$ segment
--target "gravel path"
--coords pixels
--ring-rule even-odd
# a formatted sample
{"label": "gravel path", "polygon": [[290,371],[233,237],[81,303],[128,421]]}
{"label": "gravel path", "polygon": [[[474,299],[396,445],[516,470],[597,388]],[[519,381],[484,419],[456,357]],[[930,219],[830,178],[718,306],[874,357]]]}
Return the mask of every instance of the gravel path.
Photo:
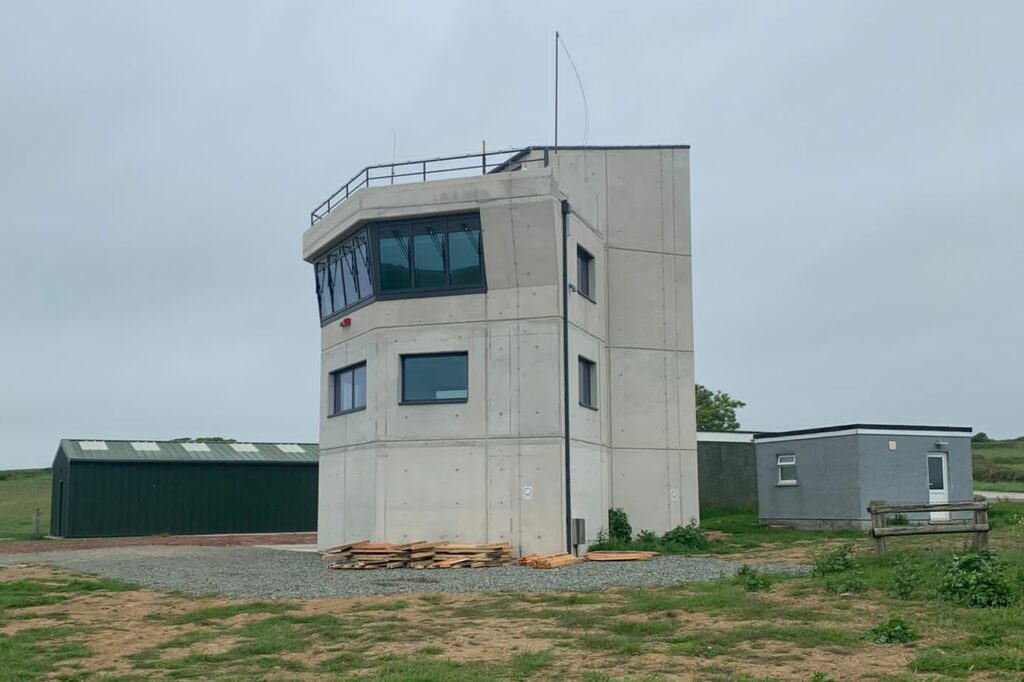
{"label": "gravel path", "polygon": [[[659,557],[649,561],[625,562],[588,562],[549,571],[516,566],[453,570],[415,570],[341,571],[327,570],[317,554],[250,547],[194,547],[146,546],[0,555],[0,565],[48,563],[81,572],[93,573],[162,590],[175,590],[195,595],[213,594],[243,598],[298,598],[343,597],[411,592],[529,592],[580,591],[616,586],[668,585],[684,582],[709,581],[734,574],[740,564],[712,557]],[[768,571],[803,571],[807,567],[762,565]]]}

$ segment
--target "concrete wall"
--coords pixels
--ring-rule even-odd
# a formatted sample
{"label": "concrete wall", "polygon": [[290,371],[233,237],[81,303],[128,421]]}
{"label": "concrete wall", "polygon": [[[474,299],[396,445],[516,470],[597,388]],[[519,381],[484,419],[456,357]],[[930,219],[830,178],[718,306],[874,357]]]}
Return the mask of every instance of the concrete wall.
{"label": "concrete wall", "polygon": [[702,510],[719,508],[744,509],[758,508],[757,471],[754,443],[749,438],[747,442],[712,441],[704,440],[698,432],[698,470],[700,506]]}
{"label": "concrete wall", "polygon": [[[970,500],[973,494],[969,436],[941,435],[863,434],[805,438],[756,444],[759,508],[759,520],[766,524],[783,524],[805,528],[839,527],[870,528],[870,518],[866,510],[871,500],[884,500],[892,504],[928,502],[927,457],[928,452],[948,452],[950,501]],[[777,483],[776,458],[777,454],[795,454],[797,459],[797,486],[784,486]],[[927,513],[911,515],[911,521],[926,521]],[[896,444],[896,450],[889,449],[890,441]],[[947,445],[935,445],[941,440]]]}
{"label": "concrete wall", "polygon": [[[561,199],[570,200],[569,277],[575,283],[577,243],[595,256],[596,302],[571,293],[569,307],[572,514],[586,519],[590,538],[606,525],[608,507],[626,507],[636,527],[662,532],[698,516],[693,389],[687,150],[559,151],[548,168],[361,190],[304,235],[304,258],[310,260],[365,222],[384,218],[470,211],[480,211],[487,293],[374,302],[349,314],[351,326],[330,323],[322,329],[319,540],[322,545],[368,538],[377,541],[450,540],[456,542],[510,541],[519,552],[553,552],[565,549],[564,442],[562,390]],[[399,405],[401,353],[467,350],[469,363],[469,399],[465,404]],[[367,363],[367,409],[350,414],[328,417],[329,372],[363,360]],[[578,405],[576,368],[578,354],[598,363],[598,410]]]}

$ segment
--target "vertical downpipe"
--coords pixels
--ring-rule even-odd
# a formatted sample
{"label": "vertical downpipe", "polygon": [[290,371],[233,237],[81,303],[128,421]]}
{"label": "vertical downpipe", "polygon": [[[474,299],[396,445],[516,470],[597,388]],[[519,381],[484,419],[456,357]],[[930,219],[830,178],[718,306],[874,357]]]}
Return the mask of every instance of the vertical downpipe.
{"label": "vertical downpipe", "polygon": [[565,437],[564,449],[565,503],[565,527],[567,552],[573,553],[572,538],[571,475],[570,442],[570,380],[569,361],[568,280],[568,224],[571,208],[568,200],[561,201],[562,228],[562,266],[563,360],[564,431]]}

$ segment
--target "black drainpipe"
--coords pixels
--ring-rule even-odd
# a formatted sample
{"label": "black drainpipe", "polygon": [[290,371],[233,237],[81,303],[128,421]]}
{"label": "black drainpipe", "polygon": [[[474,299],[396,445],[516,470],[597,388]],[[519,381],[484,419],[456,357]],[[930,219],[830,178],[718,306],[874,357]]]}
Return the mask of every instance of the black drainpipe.
{"label": "black drainpipe", "polygon": [[570,382],[569,359],[569,340],[568,295],[569,291],[568,270],[568,228],[569,216],[571,208],[568,200],[562,200],[561,204],[562,224],[562,246],[563,256],[562,260],[563,318],[563,347],[564,411],[565,455],[564,459],[565,477],[565,494],[566,536],[567,552],[573,553],[572,536],[570,436]]}

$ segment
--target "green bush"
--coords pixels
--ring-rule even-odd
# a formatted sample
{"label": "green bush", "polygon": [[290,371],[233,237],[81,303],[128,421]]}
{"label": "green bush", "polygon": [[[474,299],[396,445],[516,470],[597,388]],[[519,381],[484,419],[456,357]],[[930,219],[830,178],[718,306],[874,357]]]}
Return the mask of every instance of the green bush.
{"label": "green bush", "polygon": [[771,580],[767,574],[762,572],[751,566],[744,564],[739,569],[736,575],[736,580],[747,592],[759,592],[770,591],[771,587]]}
{"label": "green bush", "polygon": [[854,547],[853,543],[845,543],[837,547],[816,554],[813,560],[812,575],[818,577],[843,573],[850,570],[854,565],[852,554]]}
{"label": "green bush", "polygon": [[658,544],[658,535],[652,531],[646,530],[642,530],[637,533],[635,543],[639,545],[649,545],[654,546]]}
{"label": "green bush", "polygon": [[632,538],[632,529],[629,523],[627,513],[621,508],[609,509],[608,515],[609,527],[608,533],[610,541],[630,542]]}
{"label": "green bush", "polygon": [[892,582],[888,591],[889,596],[903,600],[910,599],[920,583],[921,575],[917,565],[913,562],[905,559],[897,565],[896,569],[893,575]]}
{"label": "green bush", "polygon": [[867,584],[864,578],[858,573],[851,573],[834,580],[826,580],[825,585],[826,591],[835,594],[843,594],[862,593],[867,590]]}
{"label": "green bush", "polygon": [[664,534],[661,539],[662,544],[670,547],[675,546],[687,550],[707,550],[710,546],[710,542],[705,531],[698,526],[693,520],[687,526],[678,526]]}
{"label": "green bush", "polygon": [[1012,586],[1006,575],[1006,567],[992,551],[986,550],[959,555],[955,555],[946,570],[938,591],[940,598],[961,606],[976,608],[1005,607],[1011,605],[1014,596]]}
{"label": "green bush", "polygon": [[910,642],[917,637],[910,623],[898,615],[892,614],[889,618],[872,628],[871,633],[873,641],[878,644],[901,644]]}
{"label": "green bush", "polygon": [[909,526],[909,519],[905,514],[901,513],[897,513],[889,517],[887,521],[887,526]]}

